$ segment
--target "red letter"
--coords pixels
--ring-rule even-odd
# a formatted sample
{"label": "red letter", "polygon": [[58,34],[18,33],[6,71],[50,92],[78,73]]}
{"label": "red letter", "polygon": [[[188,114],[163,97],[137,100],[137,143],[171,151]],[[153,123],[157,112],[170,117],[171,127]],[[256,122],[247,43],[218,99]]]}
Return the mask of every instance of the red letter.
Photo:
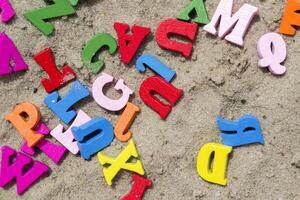
{"label": "red letter", "polygon": [[148,187],[151,187],[152,183],[151,181],[145,178],[134,173],[132,174],[132,178],[134,182],[134,183],[132,187],[130,192],[125,196],[121,199],[124,200],[142,200],[142,197],[145,191]]}
{"label": "red letter", "polygon": [[[193,44],[192,43],[194,40],[196,36],[198,26],[196,23],[192,23],[184,22],[174,19],[167,19],[159,24],[159,25],[156,32],[156,38],[157,42],[160,47],[181,53],[184,57],[188,59],[190,56],[193,48]],[[178,42],[174,40],[170,40],[168,36],[173,35],[177,35],[188,38],[188,39],[192,41],[187,43]]]}
{"label": "red letter", "polygon": [[[177,102],[181,97],[183,94],[183,90],[179,89],[178,89],[168,82],[166,81],[162,78],[158,76],[152,76],[143,81],[141,85],[139,93],[141,98],[145,104],[152,108],[154,110],[159,113],[159,114],[162,119],[166,119],[169,113],[171,112],[172,108]],[[160,95],[166,99],[170,104],[171,105],[166,105],[153,95],[153,93],[156,93]]]}
{"label": "red letter", "polygon": [[120,52],[122,60],[124,64],[129,64],[134,56],[137,50],[147,35],[151,32],[150,28],[134,25],[131,30],[132,34],[130,35],[125,33],[129,30],[129,25],[121,23],[116,22],[114,25],[114,29],[116,30],[118,37],[118,41],[120,48]]}
{"label": "red letter", "polygon": [[[2,149],[2,156],[0,176],[0,187],[3,187],[15,179],[16,180],[17,190],[17,194],[21,194],[26,190],[46,172],[50,169],[49,168],[46,164],[44,164],[38,161],[34,161],[32,167],[26,170],[26,173],[24,169],[24,168],[33,161],[31,158],[21,153],[17,153],[17,155],[15,150],[7,146],[3,146]],[[11,162],[12,158],[16,153],[16,157],[15,160]]]}
{"label": "red letter", "polygon": [[71,80],[75,79],[76,78],[76,74],[68,65],[64,65],[62,69],[62,73],[58,70],[56,65],[52,54],[52,49],[48,48],[33,57],[36,62],[46,71],[50,78],[50,79],[43,78],[41,82],[45,89],[47,93],[50,93],[58,88],[62,86]]}

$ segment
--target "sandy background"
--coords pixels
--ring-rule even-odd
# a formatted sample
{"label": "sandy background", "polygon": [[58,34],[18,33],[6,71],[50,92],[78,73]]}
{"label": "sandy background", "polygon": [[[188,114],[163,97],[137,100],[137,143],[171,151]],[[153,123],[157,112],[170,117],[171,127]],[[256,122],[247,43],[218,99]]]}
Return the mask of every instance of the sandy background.
{"label": "sandy background", "polygon": [[[60,66],[66,62],[76,71],[80,80],[90,87],[97,76],[82,66],[80,55],[83,45],[96,34],[105,32],[117,37],[112,24],[117,21],[151,27],[152,33],[137,54],[151,53],[157,56],[164,62],[177,71],[177,77],[172,84],[185,90],[185,95],[173,110],[166,121],[162,121],[157,114],[140,101],[138,93],[141,82],[153,73],[140,74],[135,68],[135,60],[128,66],[121,64],[119,51],[113,57],[104,52],[106,65],[104,71],[118,78],[124,78],[128,86],[135,91],[136,96],[131,101],[140,106],[142,111],[138,116],[131,128],[142,161],[148,178],[154,181],[153,188],[146,192],[144,199],[181,199],[185,200],[192,199],[300,199],[300,106],[300,78],[299,62],[300,32],[294,37],[284,37],[288,46],[287,73],[284,77],[275,77],[268,72],[257,68],[258,59],[256,45],[260,36],[278,28],[286,1],[276,0],[236,0],[236,8],[247,2],[259,8],[260,16],[255,18],[245,40],[245,47],[241,49],[217,38],[207,35],[200,27],[194,47],[194,51],[190,60],[185,60],[181,55],[160,49],[156,43],[153,34],[159,22],[167,18],[175,16],[190,0],[83,0],[77,7],[77,15],[51,20],[57,31],[50,37],[45,36],[21,16],[26,11],[44,6],[44,1],[24,1],[10,0],[18,16],[8,25],[0,24],[0,30],[6,32],[16,44],[30,67],[27,72],[1,77],[0,86],[0,145],[9,145],[15,149],[19,149],[23,139],[19,134],[3,117],[18,103],[28,101],[39,106],[44,119],[52,129],[59,124],[59,119],[42,103],[46,93],[40,83],[41,78],[47,76],[31,57],[47,47],[51,47],[55,53],[56,63]],[[55,166],[43,153],[35,157],[51,167],[51,173],[32,187],[21,197],[16,196],[14,184],[4,190],[0,190],[0,200],[25,199],[37,200],[52,199],[101,199],[106,200],[119,199],[130,191],[131,185],[130,173],[122,172],[115,181],[113,187],[107,186],[96,156],[89,162],[69,153],[59,166]],[[221,142],[220,134],[216,124],[216,117],[220,115],[232,119],[236,119],[245,114],[253,114],[260,119],[266,144],[246,146],[234,149],[228,165],[228,187],[223,187],[205,182],[196,174],[196,157],[202,145],[209,142]],[[115,123],[120,114],[103,111],[90,97],[87,101],[79,103],[75,108],[82,109],[92,117],[103,116]],[[104,152],[115,157],[126,145],[115,140]],[[206,7],[211,18],[220,0],[211,0],[206,2]],[[59,91],[63,96],[69,89],[70,84]],[[119,94],[111,89],[108,94],[115,96]]]}

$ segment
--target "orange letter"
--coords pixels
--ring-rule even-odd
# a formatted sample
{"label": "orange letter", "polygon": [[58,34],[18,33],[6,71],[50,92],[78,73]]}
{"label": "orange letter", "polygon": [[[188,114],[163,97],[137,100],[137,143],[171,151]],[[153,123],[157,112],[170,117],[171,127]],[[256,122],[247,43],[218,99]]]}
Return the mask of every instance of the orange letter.
{"label": "orange letter", "polygon": [[5,116],[5,119],[11,122],[19,132],[24,137],[27,142],[29,147],[33,147],[36,144],[42,139],[44,138],[44,136],[40,134],[36,133],[37,132],[33,130],[40,120],[40,112],[38,108],[34,105],[30,103],[26,102],[15,107],[14,111],[9,114]]}
{"label": "orange letter", "polygon": [[300,2],[297,0],[288,0],[287,6],[286,6],[285,10],[279,30],[280,33],[293,36],[296,32],[296,29],[292,26],[300,26],[300,14],[296,11],[300,10]]}
{"label": "orange letter", "polygon": [[129,102],[128,102],[126,107],[121,116],[117,122],[115,126],[114,132],[116,137],[119,141],[124,142],[128,141],[132,136],[132,133],[129,131],[128,130],[131,125],[133,122],[138,112],[140,112],[140,108],[137,106]]}

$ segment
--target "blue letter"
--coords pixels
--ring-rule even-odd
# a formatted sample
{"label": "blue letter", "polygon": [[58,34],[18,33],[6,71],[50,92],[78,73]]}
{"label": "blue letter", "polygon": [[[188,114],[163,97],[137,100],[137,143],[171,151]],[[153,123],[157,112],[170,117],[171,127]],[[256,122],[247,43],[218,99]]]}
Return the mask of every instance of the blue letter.
{"label": "blue letter", "polygon": [[[99,118],[99,117],[91,120],[84,124],[79,127],[74,127],[71,129],[73,133],[74,137],[78,142],[78,146],[82,157],[87,160],[88,159],[94,154],[110,145],[114,138],[114,131],[113,127],[109,121],[104,118]],[[95,133],[96,134],[95,136],[91,135]],[[90,138],[85,138],[88,137]]]}
{"label": "blue letter", "polygon": [[249,115],[245,115],[238,120],[240,121],[231,121],[224,119],[220,117],[217,118],[217,123],[221,131],[222,143],[225,145],[231,146],[233,147],[240,146],[248,144],[257,143],[264,144],[264,138],[263,138],[261,129],[260,124],[257,118],[253,116]]}
{"label": "blue letter", "polygon": [[146,71],[146,67],[148,67],[169,82],[173,79],[176,74],[175,70],[172,69],[167,66],[154,56],[149,54],[145,54],[141,56],[140,56],[137,61],[136,66],[139,72],[144,72]]}
{"label": "blue letter", "polygon": [[68,93],[64,98],[60,100],[59,94],[55,91],[50,94],[44,99],[44,103],[62,120],[65,124],[69,124],[76,116],[76,111],[74,110],[69,110],[74,104],[83,99],[89,96],[89,91],[78,81],[76,81],[72,86],[71,90]]}

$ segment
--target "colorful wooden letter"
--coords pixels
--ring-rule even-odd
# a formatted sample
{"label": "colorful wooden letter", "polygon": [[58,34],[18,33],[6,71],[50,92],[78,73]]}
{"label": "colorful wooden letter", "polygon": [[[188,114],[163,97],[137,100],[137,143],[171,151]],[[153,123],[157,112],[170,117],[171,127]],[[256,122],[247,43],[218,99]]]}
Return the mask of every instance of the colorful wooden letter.
{"label": "colorful wooden letter", "polygon": [[[112,158],[107,156],[101,152],[98,153],[98,158],[101,165],[103,165],[103,171],[107,184],[111,186],[113,178],[117,175],[120,170],[122,169],[130,171],[135,172],[141,175],[144,175],[144,170],[141,162],[138,158],[138,153],[136,149],[134,141],[131,138],[128,145],[116,158]],[[136,163],[128,163],[128,161],[133,157],[137,159]]]}
{"label": "colorful wooden letter", "polygon": [[[197,169],[199,176],[203,178],[206,181],[222,185],[227,185],[226,173],[228,158],[229,155],[232,151],[232,147],[227,146],[220,144],[212,143],[208,143],[204,145],[203,145],[199,152],[197,160]],[[212,156],[213,155],[214,155],[213,161],[213,165],[211,168]]]}
{"label": "colorful wooden letter", "polygon": [[[71,128],[72,131],[75,139],[78,141],[78,145],[82,157],[87,160],[90,159],[92,155],[105,148],[109,146],[110,145],[114,138],[114,132],[113,127],[109,121],[104,118],[95,118],[84,124],[79,127],[75,127]],[[95,136],[95,132],[97,133]],[[93,136],[92,138],[90,137]]]}
{"label": "colorful wooden letter", "polygon": [[141,56],[140,56],[137,61],[136,63],[136,67],[140,73],[141,71],[142,73],[146,71],[146,67],[148,67],[151,69],[166,80],[166,81],[170,82],[176,75],[176,71],[170,68],[163,63],[156,57],[150,54],[145,54]]}
{"label": "colorful wooden letter", "polygon": [[[158,113],[162,119],[166,119],[170,112],[171,112],[172,108],[179,100],[183,94],[183,90],[179,89],[178,89],[160,77],[158,76],[152,76],[143,81],[140,88],[139,94],[144,103],[150,107]],[[170,104],[169,106],[165,104],[156,97],[153,93],[157,93],[158,94],[167,100]]]}
{"label": "colorful wooden letter", "polygon": [[118,111],[125,107],[129,99],[130,95],[132,95],[133,91],[128,87],[124,84],[124,80],[123,79],[119,79],[114,88],[117,90],[121,90],[122,92],[122,97],[117,100],[111,99],[106,96],[103,91],[105,85],[109,83],[113,82],[114,78],[106,73],[102,73],[95,81],[93,84],[92,89],[92,94],[94,99],[97,103],[100,106],[108,110],[113,111]]}
{"label": "colorful wooden letter", "polygon": [[132,186],[131,190],[127,195],[122,198],[122,200],[142,200],[142,197],[146,189],[152,186],[152,181],[147,179],[144,177],[138,175],[134,173],[132,173],[132,179],[134,182],[133,186]]}
{"label": "colorful wooden letter", "polygon": [[255,143],[265,144],[264,143],[264,139],[262,135],[262,132],[259,121],[256,117],[249,115],[245,115],[238,120],[240,121],[232,121],[226,120],[220,117],[217,118],[217,123],[221,131],[222,143],[225,145],[234,147],[239,146]]}
{"label": "colorful wooden letter", "polygon": [[140,110],[140,108],[132,103],[128,102],[126,107],[122,114],[116,123],[114,130],[115,135],[118,140],[122,142],[125,142],[132,138],[132,133],[129,131],[128,130],[131,125],[133,122],[136,116]]}
{"label": "colorful wooden letter", "polygon": [[[45,164],[38,161],[34,161],[29,157],[21,153],[17,152],[13,149],[7,146],[4,146],[1,148],[2,152],[1,168],[0,175],[0,187],[4,187],[8,184],[15,179],[17,188],[17,194],[20,195],[23,193],[35,182],[45,173],[49,170],[49,167]],[[27,169],[25,173],[24,172],[27,165],[33,162],[32,168]],[[15,160],[12,159],[15,157]]]}
{"label": "colorful wooden letter", "polygon": [[145,38],[151,31],[151,29],[150,28],[134,25],[131,29],[132,34],[127,34],[128,29],[129,31],[129,26],[130,25],[116,22],[115,21],[114,28],[117,33],[120,50],[121,57],[124,64],[129,64],[134,56],[137,50],[138,49]]}
{"label": "colorful wooden letter", "polygon": [[40,134],[44,135],[48,135],[50,131],[49,127],[44,123],[43,122],[39,122],[39,124],[35,127],[35,131]]}
{"label": "colorful wooden letter", "polygon": [[[156,35],[156,40],[158,45],[162,48],[181,53],[184,57],[188,59],[190,56],[192,52],[193,47],[193,43],[191,43],[195,40],[198,26],[196,23],[190,23],[181,21],[174,19],[167,19],[162,22],[161,22],[157,28]],[[180,36],[185,37],[191,41],[187,43],[177,42],[179,41],[168,39],[171,34]]]}
{"label": "colorful wooden letter", "polygon": [[300,16],[299,12],[300,8],[300,2],[297,0],[288,0],[280,26],[279,31],[280,33],[292,36],[295,35],[296,31],[295,27],[293,26],[300,26]]}
{"label": "colorful wooden letter", "polygon": [[0,0],[0,6],[1,14],[1,18],[2,22],[7,23],[13,18],[15,14],[14,10],[11,5],[9,1],[10,0]]}
{"label": "colorful wooden letter", "polygon": [[[10,73],[13,71],[23,71],[28,69],[28,67],[12,40],[3,32],[1,33],[0,34],[0,75],[5,75]],[[14,65],[12,66],[10,61],[12,60],[14,61]]]}
{"label": "colorful wooden letter", "polygon": [[72,86],[71,90],[68,93],[63,99],[60,99],[58,92],[54,92],[45,97],[44,103],[62,120],[65,124],[69,124],[75,117],[76,115],[76,111],[71,109],[70,111],[70,108],[75,104],[81,100],[89,96],[90,95],[88,89],[87,89],[77,80]]}
{"label": "colorful wooden letter", "polygon": [[72,6],[76,6],[78,4],[79,0],[69,0],[69,1]]}
{"label": "colorful wooden letter", "polygon": [[[35,147],[37,148],[44,153],[48,157],[49,157],[57,166],[65,154],[66,152],[66,148],[63,147],[63,146],[52,143],[50,140],[44,139],[37,143]],[[21,151],[30,155],[30,156],[34,156],[35,154],[35,148],[32,148],[28,146],[27,142],[24,142],[21,148]]]}
{"label": "colorful wooden letter", "polygon": [[286,59],[287,54],[287,50],[285,41],[284,40],[280,34],[274,33],[268,33],[264,35],[259,39],[257,47],[259,56],[261,59],[259,62],[259,66],[262,67],[268,67],[271,72],[275,75],[281,75],[285,73],[286,71],[286,67],[280,64]]}
{"label": "colorful wooden letter", "polygon": [[55,63],[51,48],[46,48],[46,49],[33,57],[36,62],[46,71],[49,76],[50,79],[43,78],[41,82],[45,89],[47,93],[50,93],[55,90],[72,80],[76,78],[76,74],[68,65],[64,65],[62,69],[62,72],[59,71]]}
{"label": "colorful wooden letter", "polygon": [[53,4],[49,5],[46,7],[27,12],[23,16],[44,34],[44,35],[49,36],[54,30],[54,25],[49,22],[44,21],[47,20],[58,17],[63,16],[71,15],[75,13],[74,9],[68,0],[52,0]]}
{"label": "colorful wooden letter", "polygon": [[45,137],[44,136],[37,133],[34,129],[40,121],[40,112],[38,108],[34,105],[30,103],[26,102],[21,104],[20,104],[15,107],[14,111],[7,115],[5,117],[6,120],[11,122],[13,125],[18,131],[25,139],[28,143],[29,147],[33,147],[35,145],[41,140]]}
{"label": "colorful wooden letter", "polygon": [[79,149],[76,141],[71,130],[73,127],[77,127],[82,125],[91,120],[91,119],[84,111],[80,110],[79,110],[77,115],[70,127],[64,132],[63,131],[63,125],[60,124],[51,131],[50,134],[51,135],[63,145],[73,154],[77,154],[79,151]]}
{"label": "colorful wooden letter", "polygon": [[[43,139],[35,145],[35,147],[42,151],[47,156],[56,164],[58,164],[63,157],[66,151],[67,150],[63,147],[59,145],[57,145],[46,139]],[[50,130],[47,125],[41,122],[40,122],[35,129],[35,130],[38,134],[47,135],[49,134]],[[21,147],[21,151],[22,151],[27,154],[33,156],[35,155],[35,149],[33,146],[32,148],[28,146],[27,142],[25,141]]]}
{"label": "colorful wooden letter", "polygon": [[199,24],[207,24],[209,21],[207,13],[203,0],[192,0],[192,2],[187,6],[178,14],[176,18],[180,20],[186,21],[190,21],[191,19],[191,15],[195,13],[196,15],[194,19],[191,20]]}
{"label": "colorful wooden letter", "polygon": [[[246,33],[247,29],[255,15],[258,14],[258,8],[248,4],[244,4],[232,17],[233,4],[234,0],[221,0],[218,6],[210,23],[204,26],[204,30],[210,34],[217,35],[221,38],[225,37],[225,40],[240,46],[244,46],[244,41],[243,39]],[[219,30],[217,32],[217,26],[219,26]]]}
{"label": "colorful wooden letter", "polygon": [[110,34],[103,33],[99,34],[98,34],[88,41],[83,49],[81,57],[83,63],[86,67],[90,68],[93,73],[96,74],[101,70],[104,65],[104,60],[102,59],[96,60],[98,61],[93,61],[94,56],[95,58],[96,53],[100,51],[103,47],[108,47],[108,53],[111,55],[115,53],[118,47],[117,42]]}

